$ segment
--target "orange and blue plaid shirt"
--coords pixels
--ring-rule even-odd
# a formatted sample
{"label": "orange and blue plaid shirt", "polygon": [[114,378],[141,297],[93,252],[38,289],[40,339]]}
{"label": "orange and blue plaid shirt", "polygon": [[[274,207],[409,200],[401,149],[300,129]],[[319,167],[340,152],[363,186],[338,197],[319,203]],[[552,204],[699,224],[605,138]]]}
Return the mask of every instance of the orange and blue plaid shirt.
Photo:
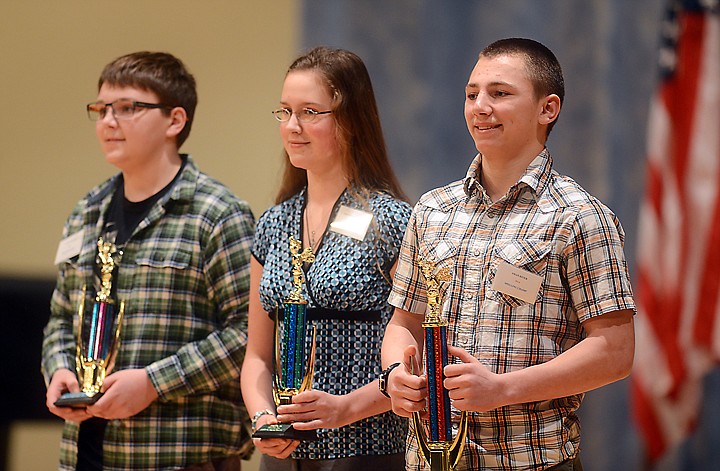
{"label": "orange and blue plaid shirt", "polygon": [[[582,321],[617,310],[635,309],[623,247],[624,233],[616,216],[570,178],[558,175],[552,168],[552,159],[545,149],[536,157],[520,179],[502,199],[492,203],[480,184],[481,155],[475,158],[465,179],[426,193],[415,206],[402,246],[389,303],[417,315],[425,315],[427,304],[425,284],[417,263],[420,258],[436,263],[436,269],[449,268],[452,275],[443,297],[443,316],[448,322],[448,342],[471,353],[493,372],[500,374],[547,362],[584,339]],[[468,441],[458,469],[511,470],[544,469],[578,454],[580,441],[580,429],[576,412],[584,395],[578,394],[553,400],[504,406],[484,413],[470,413]],[[492,288],[500,263],[507,263],[542,277],[542,283],[533,302],[527,302]],[[427,469],[427,465],[419,458],[414,431],[410,429],[406,457],[408,470]]]}

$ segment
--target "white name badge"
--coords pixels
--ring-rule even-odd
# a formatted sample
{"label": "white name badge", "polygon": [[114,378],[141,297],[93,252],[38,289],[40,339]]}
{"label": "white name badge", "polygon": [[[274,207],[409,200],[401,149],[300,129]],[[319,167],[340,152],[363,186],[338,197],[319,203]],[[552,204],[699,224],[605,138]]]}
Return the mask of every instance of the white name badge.
{"label": "white name badge", "polygon": [[339,208],[335,218],[330,225],[330,230],[337,233],[342,234],[360,241],[364,240],[366,234],[373,217],[371,213],[364,211],[351,208],[343,205]]}
{"label": "white name badge", "polygon": [[534,303],[542,283],[542,277],[523,269],[517,267],[506,262],[501,262],[497,269],[491,288],[495,290],[519,299],[529,304]]}
{"label": "white name badge", "polygon": [[54,264],[56,265],[73,257],[80,254],[84,236],[84,230],[80,230],[72,235],[68,236],[59,243],[56,254]]}

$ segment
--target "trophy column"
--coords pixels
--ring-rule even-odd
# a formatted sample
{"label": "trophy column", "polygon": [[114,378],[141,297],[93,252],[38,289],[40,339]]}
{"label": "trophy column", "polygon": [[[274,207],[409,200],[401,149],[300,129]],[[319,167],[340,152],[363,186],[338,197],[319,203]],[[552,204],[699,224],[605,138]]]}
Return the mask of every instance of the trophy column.
{"label": "trophy column", "polygon": [[[280,320],[276,315],[274,330],[274,350],[273,361],[275,369],[273,381],[273,395],[277,406],[291,404],[293,397],[303,391],[312,389],[312,384],[314,372],[316,331],[314,326],[312,330],[311,346],[309,356],[306,351],[307,321],[307,302],[302,293],[305,280],[302,268],[302,263],[310,263],[314,261],[314,256],[309,248],[302,251],[302,243],[290,236],[290,250],[292,258],[294,289],[283,304],[282,338],[280,338]],[[259,438],[284,438],[309,441],[317,439],[316,430],[298,431],[290,424],[279,424],[267,424],[259,428],[252,436]]]}
{"label": "trophy column", "polygon": [[422,325],[425,336],[425,371],[428,383],[429,438],[419,414],[414,412],[412,419],[421,454],[428,463],[432,471],[450,471],[457,466],[463,451],[467,434],[467,413],[462,411],[457,436],[452,439],[452,428],[451,405],[448,391],[443,387],[444,368],[448,363],[447,338],[447,322],[441,318],[442,301],[439,282],[452,280],[448,269],[442,269],[435,272],[435,263],[420,260],[418,264],[425,279],[427,287],[428,311]]}
{"label": "trophy column", "polygon": [[78,308],[78,324],[76,332],[76,369],[81,390],[79,393],[65,393],[54,404],[60,407],[74,407],[79,408],[96,402],[102,395],[100,390],[105,377],[112,369],[119,347],[122,322],[124,314],[124,302],[119,302],[119,309],[115,311],[118,304],[111,296],[113,277],[113,273],[119,261],[120,256],[115,245],[99,238],[97,245],[98,253],[96,260],[100,269],[100,288],[97,292],[89,320],[85,315],[86,288],[84,286]]}
{"label": "trophy column", "polygon": [[307,333],[307,303],[289,302],[283,304],[283,325],[284,330],[282,340],[276,337],[276,347],[282,345],[281,349],[276,349],[276,358],[280,358],[276,370],[275,383],[274,388],[276,405],[286,405],[292,403],[292,397],[300,392],[311,389],[314,372],[315,344],[315,328],[313,327],[310,356],[306,355],[305,341]]}

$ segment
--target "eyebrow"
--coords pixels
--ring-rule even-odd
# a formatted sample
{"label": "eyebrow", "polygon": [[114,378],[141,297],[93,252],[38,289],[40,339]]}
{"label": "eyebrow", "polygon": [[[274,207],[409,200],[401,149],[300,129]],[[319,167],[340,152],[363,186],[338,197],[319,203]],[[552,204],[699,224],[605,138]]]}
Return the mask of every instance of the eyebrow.
{"label": "eyebrow", "polygon": [[[488,87],[502,86],[507,87],[514,87],[511,83],[504,81],[494,81],[490,83],[489,82]],[[477,89],[481,87],[476,83],[471,82],[467,84],[465,88],[468,89]]]}
{"label": "eyebrow", "polygon": [[[319,107],[321,108],[327,106],[320,103],[314,102],[306,102],[298,106],[303,108],[308,107]],[[291,108],[291,106],[286,102],[280,101],[280,105],[284,107]]]}
{"label": "eyebrow", "polygon": [[139,102],[143,102],[145,101],[126,97],[121,97],[115,99],[111,101],[99,100],[99,99],[94,102],[94,104],[110,104],[115,102],[125,100],[123,101]]}

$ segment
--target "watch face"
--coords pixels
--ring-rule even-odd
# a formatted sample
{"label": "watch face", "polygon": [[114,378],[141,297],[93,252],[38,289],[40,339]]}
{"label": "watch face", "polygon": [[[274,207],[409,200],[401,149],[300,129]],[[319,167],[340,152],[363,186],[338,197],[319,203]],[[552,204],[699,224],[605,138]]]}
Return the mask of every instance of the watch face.
{"label": "watch face", "polygon": [[387,397],[390,397],[388,393],[387,392],[387,383],[384,377],[379,380],[379,388],[381,393]]}

